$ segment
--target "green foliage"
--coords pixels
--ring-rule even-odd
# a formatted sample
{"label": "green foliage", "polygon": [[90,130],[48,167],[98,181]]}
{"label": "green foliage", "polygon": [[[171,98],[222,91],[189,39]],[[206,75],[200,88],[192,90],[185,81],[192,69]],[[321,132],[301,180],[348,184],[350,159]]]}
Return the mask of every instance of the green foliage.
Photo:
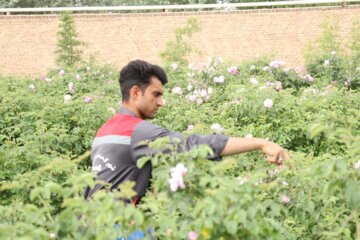
{"label": "green foliage", "polygon": [[67,67],[71,67],[77,64],[81,59],[82,51],[81,46],[85,44],[77,39],[77,34],[76,32],[74,20],[72,16],[69,12],[63,12],[60,16],[60,21],[58,34],[58,38],[56,54],[57,54],[56,61],[59,66]]}
{"label": "green foliage", "polygon": [[305,58],[307,62],[307,68],[310,74],[321,81],[325,85],[329,84],[336,85],[344,85],[348,88],[352,89],[356,89],[360,87],[360,47],[359,43],[360,37],[360,26],[358,22],[354,21],[353,24],[350,44],[347,46],[342,39],[341,40],[338,33],[339,29],[339,24],[333,19],[329,19],[323,23],[323,34],[313,42],[309,44],[306,52],[305,53]]}
{"label": "green foliage", "polygon": [[[330,75],[316,76],[310,81],[306,70],[291,69],[279,60],[272,61],[266,58],[239,64],[225,63],[217,58],[211,58],[208,62],[189,66],[180,63],[177,69],[169,69],[170,80],[165,92],[166,105],[152,122],[182,133],[186,136],[192,133],[209,134],[220,132],[230,136],[268,138],[290,150],[292,158],[281,167],[269,165],[261,153],[255,152],[225,158],[218,162],[207,161],[208,147],[200,146],[187,152],[177,153],[175,144],[168,139],[159,139],[148,144],[153,148],[166,148],[172,151],[168,154],[158,154],[138,160],[137,164],[140,168],[149,160],[153,166],[151,188],[137,207],[119,200],[134,197],[133,182],[126,182],[116,191],[99,191],[90,200],[83,200],[85,186],[95,186],[94,174],[90,173],[90,149],[95,132],[114,112],[121,97],[115,69],[110,66],[99,66],[94,62],[61,69],[55,69],[39,79],[8,77],[0,77],[0,217],[0,239],[115,239],[135,235],[136,231],[143,231],[146,240],[152,237],[163,239],[187,239],[188,232],[193,231],[202,239],[355,239],[360,237],[360,172],[359,168],[360,162],[360,91],[343,85],[325,86]],[[181,163],[188,169],[183,179],[186,187],[173,192],[169,187],[170,170]],[[273,101],[272,107],[265,107],[264,102],[267,98]],[[212,128],[214,123],[219,123],[222,128]],[[180,87],[181,91],[173,91],[175,87]],[[223,81],[218,81],[222,75]]]}
{"label": "green foliage", "polygon": [[200,31],[200,26],[198,20],[195,18],[189,18],[185,27],[176,29],[175,34],[175,41],[169,41],[166,45],[165,49],[160,55],[164,63],[170,63],[185,64],[187,63],[186,56],[194,50],[194,49],[186,40],[192,36],[195,33]]}

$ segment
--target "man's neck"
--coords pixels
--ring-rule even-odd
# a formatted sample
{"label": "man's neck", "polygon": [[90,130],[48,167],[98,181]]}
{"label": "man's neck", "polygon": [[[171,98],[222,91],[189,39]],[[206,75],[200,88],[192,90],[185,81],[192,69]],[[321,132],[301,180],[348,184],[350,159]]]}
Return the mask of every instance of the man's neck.
{"label": "man's neck", "polygon": [[132,104],[128,102],[122,102],[121,107],[125,108],[133,112],[138,118],[142,118],[140,113],[136,107]]}

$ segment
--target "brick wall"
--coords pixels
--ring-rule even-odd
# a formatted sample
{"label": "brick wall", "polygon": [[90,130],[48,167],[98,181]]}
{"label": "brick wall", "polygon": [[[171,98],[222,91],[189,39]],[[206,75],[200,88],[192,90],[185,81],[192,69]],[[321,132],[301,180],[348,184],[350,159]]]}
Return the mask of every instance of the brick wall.
{"label": "brick wall", "polygon": [[[212,56],[222,57],[226,60],[237,61],[256,58],[271,53],[275,58],[284,60],[293,66],[303,63],[302,52],[307,43],[321,34],[321,24],[328,17],[334,17],[338,19],[341,29],[340,33],[345,39],[349,36],[353,20],[360,20],[360,6],[343,7],[321,7],[290,9],[243,10],[227,12],[156,13],[112,14],[83,14],[75,15],[76,28],[80,39],[87,44],[84,50],[86,57],[93,53],[101,62],[112,63],[119,68],[132,59],[141,59],[160,64],[159,52],[164,49],[166,42],[174,38],[174,30],[185,25],[188,17],[194,17],[199,20],[202,30],[191,38],[191,44],[201,50],[201,56],[193,55],[189,57],[191,61],[203,61]],[[13,16],[0,16],[0,74],[30,75],[35,76],[45,73],[49,69],[55,66],[55,56],[54,52],[56,48],[58,20],[58,15],[23,15]]]}

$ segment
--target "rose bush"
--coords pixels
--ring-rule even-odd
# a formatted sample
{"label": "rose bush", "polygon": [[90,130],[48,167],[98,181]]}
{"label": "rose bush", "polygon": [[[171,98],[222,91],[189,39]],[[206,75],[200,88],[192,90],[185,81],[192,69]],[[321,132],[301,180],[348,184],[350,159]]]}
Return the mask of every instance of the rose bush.
{"label": "rose bush", "polygon": [[[210,150],[203,146],[184,153],[159,154],[139,160],[139,168],[148,160],[154,165],[152,185],[146,196],[137,207],[115,200],[119,198],[128,199],[135,195],[131,181],[120,186],[121,190],[112,192],[100,191],[92,199],[85,202],[83,195],[85,187],[95,185],[94,176],[90,171],[89,151],[96,131],[119,107],[120,91],[117,81],[117,71],[110,66],[99,66],[90,62],[75,68],[58,68],[37,79],[8,77],[0,77],[0,185],[0,238],[5,239],[29,238],[34,239],[151,239],[155,237],[167,239],[354,239],[360,235],[360,173],[359,169],[360,91],[341,85],[328,86],[328,75],[317,75],[300,68],[286,69],[288,65],[280,60],[263,59],[239,64],[227,63],[217,58],[212,58],[205,62],[189,64],[171,63],[170,83],[165,92],[166,105],[158,114],[155,123],[186,135],[194,132],[206,134],[221,132],[225,135],[267,138],[280,144],[291,151],[292,159],[280,167],[269,165],[261,154],[256,152],[225,158],[218,163],[204,160]],[[149,143],[154,149],[170,144],[166,138]]]}

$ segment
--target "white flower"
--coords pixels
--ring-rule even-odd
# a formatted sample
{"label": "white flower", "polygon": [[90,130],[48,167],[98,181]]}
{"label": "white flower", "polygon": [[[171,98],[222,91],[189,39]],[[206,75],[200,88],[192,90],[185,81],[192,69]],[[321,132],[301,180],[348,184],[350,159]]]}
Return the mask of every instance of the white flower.
{"label": "white flower", "polygon": [[200,94],[202,97],[206,97],[207,95],[207,91],[204,89],[202,89]]}
{"label": "white flower", "polygon": [[256,68],[255,64],[254,66],[253,64],[250,68],[251,71],[254,71]]}
{"label": "white flower", "polygon": [[265,86],[270,87],[271,87],[275,85],[275,83],[269,81],[265,83]]}
{"label": "white flower", "polygon": [[248,134],[244,137],[247,138],[253,138],[253,135],[252,134]]}
{"label": "white flower", "polygon": [[268,71],[269,72],[270,71],[270,67],[269,66],[265,66],[264,68],[263,66],[263,71]]}
{"label": "white flower", "polygon": [[46,78],[45,81],[49,83],[53,82],[52,81],[52,79],[50,78]]}
{"label": "white flower", "polygon": [[172,168],[171,171],[171,178],[169,179],[170,189],[174,192],[178,190],[178,188],[184,189],[186,187],[184,181],[183,177],[184,177],[188,170],[187,169],[182,163],[178,163],[175,168]]}
{"label": "white flower", "polygon": [[290,185],[285,181],[281,181],[281,184],[285,186],[286,186]]}
{"label": "white flower", "polygon": [[108,107],[110,108],[106,109],[114,114],[116,113],[116,110],[112,107]]}
{"label": "white flower", "polygon": [[191,91],[192,89],[193,88],[191,84],[190,83],[187,87],[188,91]]}
{"label": "white flower", "polygon": [[63,69],[62,68],[59,72],[60,77],[61,76],[64,76],[65,74],[65,70]]}
{"label": "white flower", "polygon": [[360,71],[360,67],[358,67],[357,66],[356,71]]}
{"label": "white flower", "polygon": [[210,94],[213,92],[213,88],[211,87],[209,87],[207,91],[209,95]]}
{"label": "white flower", "polygon": [[55,239],[56,238],[56,234],[54,233],[49,233],[50,240],[51,239]]}
{"label": "white flower", "polygon": [[188,77],[193,78],[195,75],[195,73],[191,72],[193,73],[188,72],[187,75]]}
{"label": "white flower", "polygon": [[169,66],[174,70],[177,70],[178,68],[178,64],[177,63],[173,63]]}
{"label": "white flower", "polygon": [[87,71],[90,71],[91,69],[90,65],[89,67],[88,65],[86,68]]}
{"label": "white flower", "polygon": [[264,102],[264,106],[267,108],[271,109],[273,106],[273,100],[269,99],[265,99]]}
{"label": "white flower", "polygon": [[214,77],[214,79],[213,79],[215,83],[223,83],[225,79],[225,77],[224,76],[220,76],[218,77]]}
{"label": "white flower", "polygon": [[74,86],[73,82],[69,82],[68,87],[68,89],[69,93],[74,94],[75,92]]}
{"label": "white flower", "polygon": [[314,80],[314,79],[310,74],[306,74],[306,78],[309,82],[313,82]]}
{"label": "white flower", "polygon": [[69,103],[70,102],[72,97],[70,96],[72,95],[67,94],[65,95],[64,96],[64,103]]}
{"label": "white flower", "polygon": [[176,94],[180,94],[181,95],[182,94],[182,90],[181,87],[175,87],[172,89],[172,93]]}
{"label": "white flower", "polygon": [[325,60],[324,63],[325,66],[328,66],[330,64],[330,60]]}
{"label": "white flower", "polygon": [[31,84],[31,86],[30,84],[28,88],[32,91],[34,91],[32,92],[36,91],[36,88],[34,84]]}
{"label": "white flower", "polygon": [[259,83],[256,78],[251,78],[250,81],[250,83],[254,85],[258,85]]}
{"label": "white flower", "polygon": [[245,176],[245,177],[240,176],[236,178],[238,179],[236,180],[238,180],[240,185],[242,185],[247,182],[248,182],[249,178]]}
{"label": "white flower", "polygon": [[227,69],[229,74],[234,75],[238,74],[238,70],[237,66],[233,66]]}
{"label": "white flower", "polygon": [[213,130],[217,132],[219,132],[223,131],[223,130],[222,126],[218,123],[213,123],[215,124],[212,124],[210,128]]}
{"label": "white flower", "polygon": [[191,95],[188,97],[191,102],[192,102],[196,101],[197,97],[196,95]]}
{"label": "white flower", "polygon": [[188,125],[187,127],[187,131],[189,131],[193,129],[195,127],[192,125]]}
{"label": "white flower", "polygon": [[77,80],[80,80],[81,77],[80,74],[76,74],[75,77]]}
{"label": "white flower", "polygon": [[270,67],[275,68],[279,68],[284,65],[285,65],[285,62],[281,60],[273,60],[275,61],[271,61],[269,64]]}
{"label": "white flower", "polygon": [[281,198],[281,203],[282,203],[286,204],[290,202],[290,198],[286,195],[282,195]]}
{"label": "white flower", "polygon": [[336,55],[336,51],[331,51],[331,55],[334,55],[332,56]]}
{"label": "white flower", "polygon": [[203,100],[200,98],[197,99],[197,104],[200,105],[203,103]]}
{"label": "white flower", "polygon": [[92,102],[92,98],[87,96],[84,98],[84,103],[88,103]]}
{"label": "white flower", "polygon": [[358,160],[354,165],[355,170],[356,169],[360,169],[360,160]]}
{"label": "white flower", "polygon": [[188,66],[188,68],[194,71],[198,70],[197,69],[196,65],[194,63],[190,63]]}

